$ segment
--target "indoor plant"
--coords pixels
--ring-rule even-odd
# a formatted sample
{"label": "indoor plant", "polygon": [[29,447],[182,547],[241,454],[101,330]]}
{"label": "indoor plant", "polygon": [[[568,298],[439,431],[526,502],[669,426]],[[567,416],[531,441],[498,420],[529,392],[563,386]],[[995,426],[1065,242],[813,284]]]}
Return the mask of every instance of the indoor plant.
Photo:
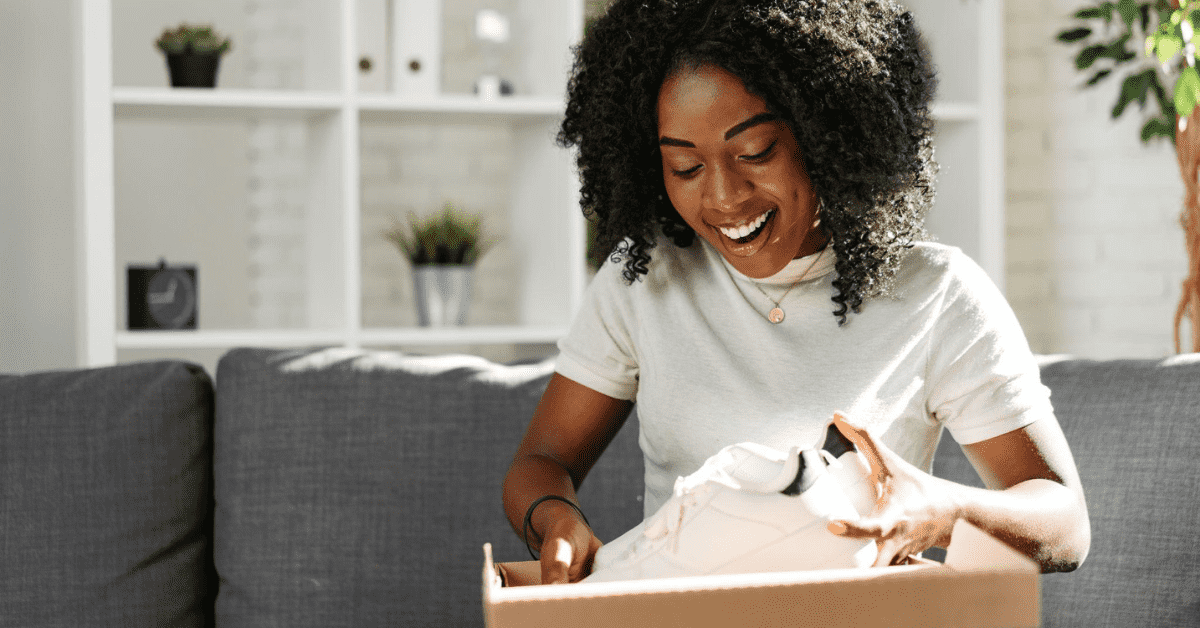
{"label": "indoor plant", "polygon": [[[1181,176],[1185,186],[1184,208],[1180,220],[1185,234],[1188,268],[1174,322],[1175,350],[1181,351],[1180,330],[1185,316],[1190,320],[1192,351],[1200,352],[1200,184],[1200,118],[1196,110],[1200,97],[1200,75],[1196,68],[1194,33],[1200,29],[1200,0],[1120,0],[1098,2],[1077,11],[1074,16],[1078,23],[1056,35],[1060,42],[1083,45],[1075,59],[1076,68],[1090,75],[1085,86],[1093,86],[1107,79],[1123,66],[1132,67],[1124,76],[1111,117],[1119,117],[1134,100],[1147,116],[1140,133],[1144,143],[1163,137],[1174,142]],[[1142,49],[1146,55],[1137,55],[1137,49]]]}
{"label": "indoor plant", "polygon": [[192,26],[184,23],[173,29],[165,29],[156,41],[156,45],[166,56],[172,87],[215,87],[220,57],[231,49],[231,42],[228,38],[220,36],[209,26]]}
{"label": "indoor plant", "polygon": [[450,203],[446,203],[441,212],[422,219],[409,211],[407,226],[398,225],[384,232],[384,236],[402,252],[412,265],[419,324],[423,326],[465,325],[471,293],[474,264],[491,245],[484,237],[482,218],[458,210]]}

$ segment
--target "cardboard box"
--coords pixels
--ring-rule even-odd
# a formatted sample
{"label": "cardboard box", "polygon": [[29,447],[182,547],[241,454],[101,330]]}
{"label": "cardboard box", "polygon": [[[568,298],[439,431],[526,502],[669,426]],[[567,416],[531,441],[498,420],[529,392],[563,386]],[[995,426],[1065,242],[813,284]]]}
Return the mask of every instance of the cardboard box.
{"label": "cardboard box", "polygon": [[956,524],[944,564],[918,559],[909,564],[892,567],[690,577],[638,581],[540,585],[540,564],[530,561],[493,564],[490,544],[484,545],[483,608],[487,628],[590,627],[654,628],[716,626],[757,627],[809,626],[831,627],[869,626],[1026,627],[1040,624],[1040,571],[1032,561],[962,520]]}

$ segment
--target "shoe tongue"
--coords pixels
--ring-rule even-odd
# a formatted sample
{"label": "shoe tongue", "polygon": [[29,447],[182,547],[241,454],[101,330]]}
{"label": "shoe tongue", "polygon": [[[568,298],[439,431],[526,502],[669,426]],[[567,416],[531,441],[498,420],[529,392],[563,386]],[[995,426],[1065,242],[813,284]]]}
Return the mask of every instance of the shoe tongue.
{"label": "shoe tongue", "polygon": [[731,458],[724,470],[745,490],[765,493],[778,492],[785,488],[794,480],[799,468],[799,448],[794,448],[788,452],[784,452],[758,444],[746,442],[728,447],[726,451]]}

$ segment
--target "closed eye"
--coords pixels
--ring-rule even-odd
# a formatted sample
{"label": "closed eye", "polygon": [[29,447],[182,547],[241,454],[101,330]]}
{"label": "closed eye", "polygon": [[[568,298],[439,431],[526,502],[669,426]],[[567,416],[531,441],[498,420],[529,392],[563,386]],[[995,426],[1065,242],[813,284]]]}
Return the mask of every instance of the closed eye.
{"label": "closed eye", "polygon": [[[757,163],[765,161],[770,158],[778,142],[777,138],[765,149],[758,154],[741,156],[741,160],[752,163]],[[702,168],[702,163],[685,170],[680,170],[672,169],[671,171],[674,176],[685,179],[689,178],[697,173]]]}
{"label": "closed eye", "polygon": [[755,162],[762,161],[769,157],[775,147],[776,147],[778,140],[776,140],[769,145],[766,149],[759,153],[754,155],[743,156],[742,159],[746,161]]}
{"label": "closed eye", "polygon": [[701,164],[697,164],[697,165],[693,167],[686,170],[676,170],[672,169],[673,174],[678,177],[685,178],[689,177],[697,172],[701,168]]}

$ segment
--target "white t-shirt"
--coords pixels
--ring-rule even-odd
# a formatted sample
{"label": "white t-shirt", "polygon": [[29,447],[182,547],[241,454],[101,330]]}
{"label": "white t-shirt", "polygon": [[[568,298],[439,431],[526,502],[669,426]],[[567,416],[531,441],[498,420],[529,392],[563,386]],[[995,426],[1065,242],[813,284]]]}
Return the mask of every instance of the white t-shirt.
{"label": "white t-shirt", "polygon": [[[776,276],[755,282],[739,273],[699,237],[691,247],[680,248],[663,238],[653,250],[648,274],[628,286],[621,277],[623,263],[605,262],[586,291],[583,307],[560,344],[556,369],[561,375],[611,397],[636,401],[640,425],[639,442],[645,458],[645,515],[650,516],[670,496],[676,477],[689,475],[722,447],[747,440],[784,450],[790,446],[817,447],[834,412],[840,410],[918,468],[929,471],[943,424],[960,444],[977,442],[1017,429],[1052,413],[1048,393],[1021,329],[1004,297],[977,264],[955,247],[919,242],[907,255],[898,272],[894,296],[870,299],[840,328],[833,313],[834,249],[792,262]],[[766,316],[779,298],[787,316],[780,325],[769,322]],[[793,282],[816,261],[801,284]]]}

